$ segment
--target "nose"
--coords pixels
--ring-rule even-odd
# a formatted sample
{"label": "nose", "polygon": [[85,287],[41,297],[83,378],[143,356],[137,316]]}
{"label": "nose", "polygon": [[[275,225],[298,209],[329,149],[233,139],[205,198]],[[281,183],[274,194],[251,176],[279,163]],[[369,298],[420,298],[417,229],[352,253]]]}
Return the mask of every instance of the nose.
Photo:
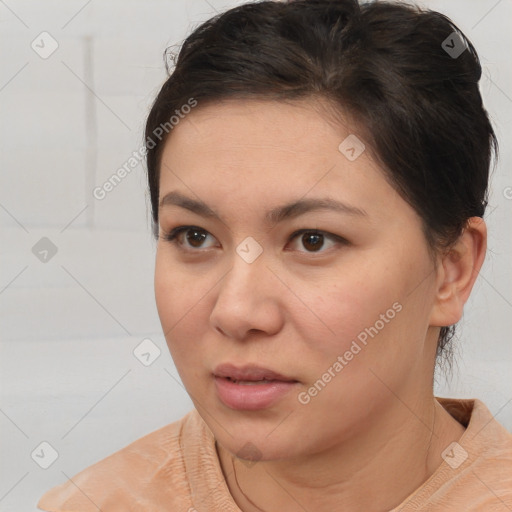
{"label": "nose", "polygon": [[213,328],[225,336],[238,340],[243,340],[257,332],[267,335],[274,335],[282,329],[284,320],[282,304],[283,291],[279,281],[274,274],[267,266],[265,259],[262,254],[255,262],[248,263],[235,253],[232,267],[219,282],[217,296],[210,317],[210,321]]}

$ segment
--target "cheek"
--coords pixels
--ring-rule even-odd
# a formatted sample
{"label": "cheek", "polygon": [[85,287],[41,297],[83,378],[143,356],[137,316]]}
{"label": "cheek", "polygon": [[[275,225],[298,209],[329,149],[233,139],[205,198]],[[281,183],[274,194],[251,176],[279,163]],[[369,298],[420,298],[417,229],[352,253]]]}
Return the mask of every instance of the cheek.
{"label": "cheek", "polygon": [[[379,321],[378,328],[384,330],[380,316],[389,310],[388,317],[394,317],[396,312],[393,308],[393,304],[398,300],[398,291],[394,291],[390,283],[374,280],[368,275],[363,279],[353,274],[343,273],[334,278],[331,276],[319,295],[317,287],[316,301],[310,303],[312,311],[316,313],[318,320],[316,327],[318,330],[318,323],[323,324],[322,335],[315,343],[317,348],[324,347],[327,352],[348,349],[350,342],[358,337],[363,343],[365,330]],[[309,328],[310,333],[315,328],[312,324]],[[305,340],[311,339],[306,335]],[[309,294],[305,292],[305,297]]]}
{"label": "cheek", "polygon": [[155,272],[155,295],[157,310],[165,337],[172,356],[177,359],[177,363],[192,352],[197,353],[186,349],[190,349],[192,339],[196,347],[204,335],[204,330],[207,325],[208,314],[206,307],[208,296],[207,291],[215,284],[206,282],[207,280],[199,275],[190,275],[177,264],[170,265],[166,264],[165,257],[157,253]]}
{"label": "cheek", "polygon": [[[298,329],[304,344],[304,357],[310,362],[308,375],[309,379],[318,379],[338,360],[337,370],[343,365],[343,373],[350,373],[353,379],[358,379],[358,372],[366,375],[370,367],[382,368],[403,366],[402,362],[415,357],[424,336],[424,320],[428,317],[427,310],[417,306],[418,299],[424,301],[423,297],[408,293],[408,282],[412,280],[399,264],[393,268],[380,266],[376,259],[375,265],[370,265],[361,272],[339,272],[317,283],[314,294],[312,289],[304,290],[298,295],[316,298],[307,303],[317,318],[312,315],[297,315]],[[337,356],[342,358],[341,364]]]}
{"label": "cheek", "polygon": [[392,396],[379,377],[393,389],[409,369],[410,353],[397,343],[398,339],[405,340],[406,311],[401,301],[397,300],[400,296],[398,287],[381,281],[365,279],[366,284],[359,279],[339,278],[339,285],[328,287],[311,307],[330,329],[318,330],[318,323],[302,323],[299,327],[303,343],[300,358],[308,363],[304,370],[304,385],[297,399],[300,406],[298,410],[308,422],[316,422],[318,418],[325,418],[325,411],[329,411],[329,421],[323,420],[324,424],[318,420],[318,429],[336,429],[343,424],[348,429],[363,422],[373,409],[378,408]]}

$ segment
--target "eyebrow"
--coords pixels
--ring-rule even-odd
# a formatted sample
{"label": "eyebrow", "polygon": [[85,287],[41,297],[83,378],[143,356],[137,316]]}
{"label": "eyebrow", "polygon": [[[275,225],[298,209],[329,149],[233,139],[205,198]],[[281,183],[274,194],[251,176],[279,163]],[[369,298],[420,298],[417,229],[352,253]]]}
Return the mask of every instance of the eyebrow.
{"label": "eyebrow", "polygon": [[[330,198],[309,198],[307,199],[301,199],[275,208],[267,212],[265,216],[266,221],[270,224],[276,224],[299,216],[311,211],[330,210],[353,216],[367,217],[367,213],[365,210]],[[159,210],[166,206],[174,205],[188,210],[206,218],[214,218],[222,222],[224,222],[217,213],[213,210],[203,201],[190,198],[176,191],[173,191],[166,194],[161,200],[159,206]]]}

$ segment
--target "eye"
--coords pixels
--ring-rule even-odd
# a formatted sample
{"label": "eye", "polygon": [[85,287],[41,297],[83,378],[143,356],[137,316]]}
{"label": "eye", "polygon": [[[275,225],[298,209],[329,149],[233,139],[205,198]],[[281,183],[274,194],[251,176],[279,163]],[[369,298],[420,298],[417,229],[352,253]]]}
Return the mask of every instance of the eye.
{"label": "eye", "polygon": [[[209,236],[214,242],[215,238],[208,231],[196,226],[179,226],[164,234],[160,237],[174,244],[182,250],[192,252],[199,252],[199,250],[211,248],[217,246],[213,242],[209,245],[204,245]],[[290,241],[299,240],[306,250],[304,252],[298,248],[299,252],[314,253],[320,253],[339,244],[349,244],[346,240],[340,236],[313,229],[303,229],[297,231],[290,236]]]}
{"label": "eye", "polygon": [[290,240],[299,240],[306,249],[306,251],[298,251],[301,252],[313,253],[318,252],[325,252],[325,248],[326,242],[330,242],[330,246],[328,243],[327,250],[337,244],[348,244],[346,240],[339,236],[321,231],[308,229],[303,229],[294,233],[290,238]]}
{"label": "eye", "polygon": [[171,242],[176,245],[180,246],[185,250],[194,251],[194,249],[202,249],[214,246],[204,246],[203,244],[210,236],[213,240],[215,238],[205,230],[196,226],[178,226],[170,231],[169,233],[165,233],[162,238],[167,241]]}

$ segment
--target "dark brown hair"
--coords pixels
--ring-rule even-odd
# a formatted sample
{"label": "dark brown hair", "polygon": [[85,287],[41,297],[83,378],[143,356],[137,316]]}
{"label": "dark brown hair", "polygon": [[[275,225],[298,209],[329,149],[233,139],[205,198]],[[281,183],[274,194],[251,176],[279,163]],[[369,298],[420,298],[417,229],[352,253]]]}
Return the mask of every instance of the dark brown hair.
{"label": "dark brown hair", "polygon": [[[459,237],[470,217],[483,217],[487,204],[487,192],[491,159],[497,152],[497,140],[483,105],[478,85],[482,70],[476,51],[471,43],[449,18],[439,13],[400,2],[377,1],[359,4],[356,0],[297,0],[285,3],[269,1],[247,3],[217,15],[199,26],[184,42],[171,67],[166,59],[169,77],[160,90],[148,116],[145,132],[148,178],[154,231],[158,229],[159,176],[160,157],[166,138],[173,128],[170,117],[193,99],[199,106],[228,99],[249,98],[286,101],[317,96],[326,99],[340,117],[356,120],[364,141],[392,184],[422,218],[429,249],[447,249]],[[438,345],[438,356],[455,333],[452,325],[441,328]]]}

